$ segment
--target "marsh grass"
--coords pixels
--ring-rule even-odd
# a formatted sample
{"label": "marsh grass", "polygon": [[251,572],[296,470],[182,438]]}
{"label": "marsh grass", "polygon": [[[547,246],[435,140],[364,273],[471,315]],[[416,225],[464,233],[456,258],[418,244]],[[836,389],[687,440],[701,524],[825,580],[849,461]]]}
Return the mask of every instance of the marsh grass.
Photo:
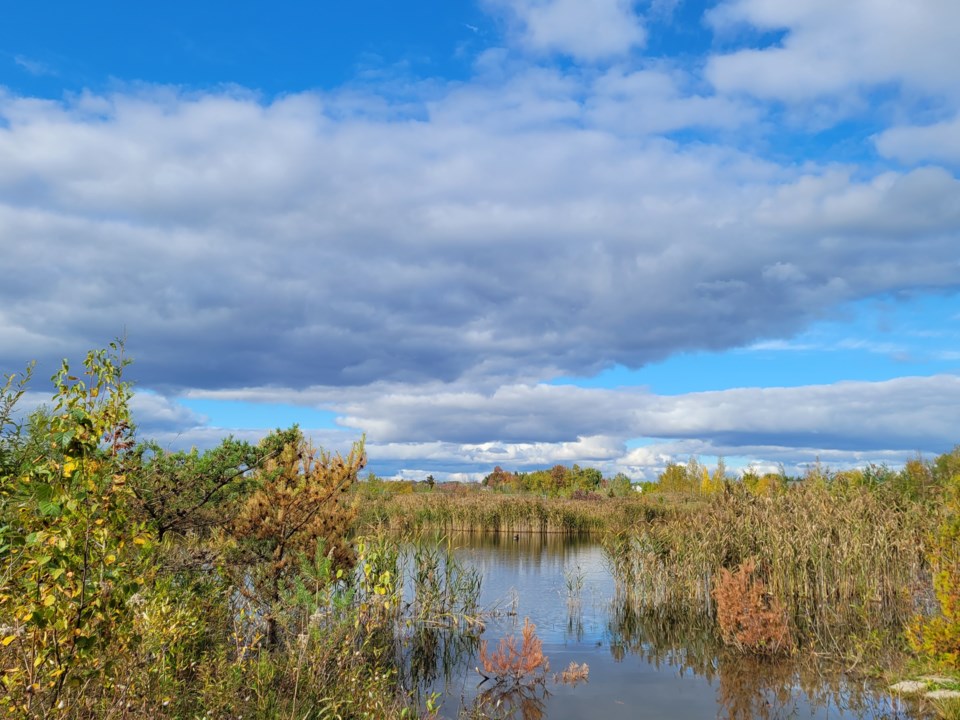
{"label": "marsh grass", "polygon": [[879,489],[831,487],[823,483],[805,482],[778,496],[757,497],[735,486],[717,494],[696,513],[668,515],[654,522],[640,522],[630,529],[609,534],[604,545],[619,585],[638,607],[688,607],[713,618],[716,611],[711,593],[717,574],[753,560],[756,577],[787,611],[791,633],[801,647],[842,655],[849,653],[849,638],[880,634],[899,643],[902,629],[929,591],[930,575],[924,556],[924,541],[935,522],[927,507],[898,498]]}
{"label": "marsh grass", "polygon": [[591,500],[578,500],[519,495],[504,495],[491,492],[474,492],[462,495],[453,495],[437,492],[428,493],[384,495],[364,501],[359,520],[360,527],[385,529],[406,536],[414,536],[421,531],[432,530],[444,533],[469,532],[590,534],[604,531],[613,526],[626,526],[641,520],[649,521],[667,514],[669,510],[645,498],[603,498]]}

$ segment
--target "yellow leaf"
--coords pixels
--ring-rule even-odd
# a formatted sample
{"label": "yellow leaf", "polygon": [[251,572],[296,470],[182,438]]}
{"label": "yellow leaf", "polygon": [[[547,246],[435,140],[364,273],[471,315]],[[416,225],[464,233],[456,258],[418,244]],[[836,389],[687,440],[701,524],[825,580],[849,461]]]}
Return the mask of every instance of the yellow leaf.
{"label": "yellow leaf", "polygon": [[63,469],[63,475],[67,478],[71,477],[75,470],[77,469],[78,465],[76,461],[72,459],[68,459],[65,463]]}
{"label": "yellow leaf", "polygon": [[16,639],[16,635],[9,635],[0,642],[4,647],[8,646]]}
{"label": "yellow leaf", "polygon": [[42,605],[45,607],[49,607],[53,605],[56,599],[53,594],[49,594],[44,596],[42,600]]}
{"label": "yellow leaf", "polygon": [[113,564],[116,560],[116,556],[113,554],[108,554],[105,559],[105,563],[108,565]]}

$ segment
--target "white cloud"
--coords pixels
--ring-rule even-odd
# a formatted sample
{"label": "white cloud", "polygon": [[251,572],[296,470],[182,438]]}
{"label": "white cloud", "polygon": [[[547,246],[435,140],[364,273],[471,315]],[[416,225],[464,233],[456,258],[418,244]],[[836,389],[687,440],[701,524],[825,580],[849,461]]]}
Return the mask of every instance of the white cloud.
{"label": "white cloud", "polygon": [[494,84],[430,89],[419,120],[339,113],[341,95],[297,94],[264,103],[246,93],[184,94],[162,88],[56,102],[0,95],[0,196],[0,228],[11,273],[0,290],[3,335],[30,341],[0,345],[0,362],[16,368],[32,355],[51,363],[67,349],[97,347],[127,329],[140,380],[148,387],[235,387],[263,381],[301,387],[315,383],[361,385],[377,380],[540,379],[558,374],[584,375],[615,363],[635,367],[686,350],[729,348],[790,334],[837,303],[884,293],[955,288],[960,274],[955,250],[960,234],[959,181],[938,167],[855,177],[852,167],[782,166],[717,143],[680,144],[596,117],[611,97],[649,98],[666,109],[664,129],[684,124],[682,81],[661,74],[612,72],[593,77],[539,68]]}
{"label": "white cloud", "polygon": [[58,73],[50,64],[21,55],[15,55],[14,60],[15,64],[23,69],[32,75],[39,76],[56,76]]}
{"label": "white cloud", "polygon": [[591,124],[620,135],[663,133],[685,128],[737,128],[751,123],[758,116],[754,108],[724,97],[699,94],[684,87],[691,79],[678,72],[669,72],[659,69],[628,71],[618,67],[607,70],[593,83],[591,96],[587,101],[586,118]]}
{"label": "white cloud", "polygon": [[[748,388],[665,396],[637,390],[588,389],[565,385],[507,385],[490,392],[473,391],[469,384],[421,386],[377,385],[362,389],[324,388],[289,390],[270,388],[195,393],[205,397],[304,404],[336,410],[345,437],[366,432],[372,462],[408,466],[419,460],[421,469],[479,472],[496,466],[519,469],[577,462],[599,467],[609,474],[622,470],[634,477],[654,477],[669,461],[683,461],[692,454],[743,457],[758,463],[785,463],[793,469],[818,457],[841,467],[881,461],[900,465],[920,450],[929,456],[949,450],[957,440],[954,431],[960,420],[960,375],[903,378],[882,382],[854,382],[783,388]],[[650,444],[629,450],[627,440],[646,437]]]}
{"label": "white cloud", "polygon": [[634,12],[632,0],[486,0],[486,4],[495,10],[506,13],[516,40],[522,48],[530,52],[543,54],[554,53],[569,55],[579,60],[590,62],[623,56],[632,49],[644,45],[646,32],[639,18]]}
{"label": "white cloud", "polygon": [[899,85],[905,92],[960,99],[960,92],[948,69],[960,63],[960,51],[955,41],[955,29],[960,23],[960,5],[952,0],[867,0],[783,2],[779,0],[727,0],[707,15],[716,31],[733,35],[740,24],[764,31],[783,31],[783,39],[771,47],[744,49],[711,58],[706,75],[723,92],[745,92],[759,97],[801,103],[827,96],[857,95],[863,90],[888,83]]}
{"label": "white cloud", "polygon": [[878,151],[883,155],[911,164],[927,161],[944,162],[955,166],[960,164],[960,114],[951,119],[927,125],[899,126],[883,131],[876,136],[875,140]]}
{"label": "white cloud", "polygon": [[[956,85],[946,69],[956,65],[960,5],[951,2],[729,0],[710,15],[722,43],[737,41],[739,30],[784,32],[781,42],[713,57],[671,61],[639,57],[647,33],[631,2],[489,0],[507,19],[514,46],[484,52],[473,77],[457,82],[376,79],[330,92],[305,92],[265,99],[239,87],[210,92],[146,86],[45,101],[0,90],[0,238],[8,271],[0,288],[0,367],[18,369],[32,356],[41,359],[40,377],[62,356],[76,357],[126,331],[139,384],[165,393],[256,397],[335,409],[344,429],[313,433],[326,445],[345,449],[360,431],[369,432],[371,455],[413,474],[441,464],[444,473],[477,473],[488,464],[527,466],[580,461],[644,474],[695,451],[794,463],[818,453],[839,463],[901,458],[915,449],[944,450],[953,442],[958,393],[954,377],[659,397],[640,391],[587,390],[538,384],[556,375],[586,375],[615,364],[633,368],[685,351],[777,347],[843,302],[878,296],[960,289],[960,185],[953,171],[919,162],[957,163]],[[768,150],[780,140],[769,99],[834,119],[867,108],[874,89],[888,100],[871,124],[897,123],[875,135],[879,153],[911,167],[784,161]],[[164,442],[214,443],[224,433],[155,395],[137,406],[147,428]],[[672,12],[674,0],[654,0],[650,16]],[[625,442],[641,435],[656,442],[632,451]]]}

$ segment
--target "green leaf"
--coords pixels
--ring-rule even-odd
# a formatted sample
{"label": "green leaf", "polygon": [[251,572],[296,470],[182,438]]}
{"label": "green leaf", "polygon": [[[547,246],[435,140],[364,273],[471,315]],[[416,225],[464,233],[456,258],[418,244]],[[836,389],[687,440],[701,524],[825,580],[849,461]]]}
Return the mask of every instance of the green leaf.
{"label": "green leaf", "polygon": [[45,516],[56,517],[61,515],[62,509],[57,503],[51,501],[45,500],[39,503],[38,505],[41,515]]}

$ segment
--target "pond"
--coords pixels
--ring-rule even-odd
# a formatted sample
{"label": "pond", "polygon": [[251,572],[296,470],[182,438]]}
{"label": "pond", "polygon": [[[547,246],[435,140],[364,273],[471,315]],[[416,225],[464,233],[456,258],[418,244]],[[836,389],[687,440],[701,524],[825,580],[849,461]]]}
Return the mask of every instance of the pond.
{"label": "pond", "polygon": [[[600,545],[591,539],[523,533],[522,535],[461,535],[453,537],[456,558],[482,575],[480,607],[491,611],[481,637],[492,651],[500,639],[511,634],[519,639],[525,617],[534,623],[552,670],[545,683],[507,694],[480,675],[477,640],[462,642],[451,635],[429,650],[431,668],[418,670],[422,693],[439,693],[440,717],[481,716],[477,710],[482,704],[488,716],[529,720],[676,718],[922,718],[917,709],[862,681],[845,677],[828,663],[756,660],[719,648],[710,627],[702,618],[638,613],[618,598],[617,588]],[[588,680],[571,685],[554,680],[571,662],[589,665]]]}

